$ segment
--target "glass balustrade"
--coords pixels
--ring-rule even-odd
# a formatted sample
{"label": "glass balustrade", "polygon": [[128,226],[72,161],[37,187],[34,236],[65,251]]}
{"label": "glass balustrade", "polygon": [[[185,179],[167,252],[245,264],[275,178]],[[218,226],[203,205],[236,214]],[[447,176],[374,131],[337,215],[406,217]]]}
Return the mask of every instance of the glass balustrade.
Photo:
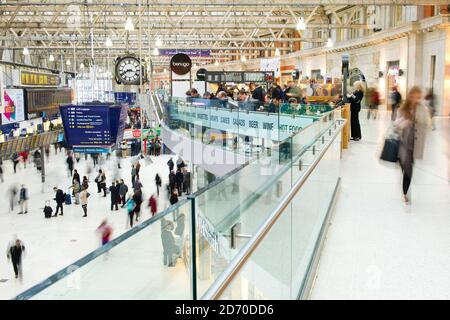
{"label": "glass balustrade", "polygon": [[[252,138],[261,139],[265,152],[257,153],[244,165],[221,177],[177,204],[115,239],[109,244],[95,251],[17,297],[17,299],[190,299],[203,296],[269,218],[297,182],[306,179],[297,195],[284,210],[279,219],[221,298],[257,299],[262,298],[294,298],[303,287],[316,246],[339,177],[340,139],[341,125],[333,111],[328,110],[319,115],[312,116],[292,114],[272,113],[257,111],[191,104],[186,99],[168,98],[164,114],[164,125],[173,130],[186,130],[191,138],[206,140],[204,132],[214,126],[215,117],[229,126],[214,129],[241,136],[252,134]],[[255,123],[253,128],[247,127],[249,119],[256,119],[256,114],[277,119],[272,131]],[[294,121],[291,126],[283,119],[283,115]],[[232,148],[232,144],[223,143],[223,147]],[[192,124],[187,117],[198,119]]]}

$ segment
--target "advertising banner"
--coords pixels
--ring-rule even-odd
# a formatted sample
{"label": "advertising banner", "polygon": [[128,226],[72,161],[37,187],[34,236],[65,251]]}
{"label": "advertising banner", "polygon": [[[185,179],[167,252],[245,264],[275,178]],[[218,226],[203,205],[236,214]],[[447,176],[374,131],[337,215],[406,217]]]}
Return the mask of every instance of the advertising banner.
{"label": "advertising banner", "polygon": [[3,96],[4,105],[1,109],[1,124],[8,124],[23,121],[25,120],[24,90],[22,89],[4,89]]}
{"label": "advertising banner", "polygon": [[214,129],[222,130],[231,133],[250,136],[260,138],[270,139],[276,141],[282,141],[295,133],[300,131],[315,120],[310,117],[298,116],[294,117],[290,115],[275,114],[262,112],[244,112],[230,111],[230,109],[220,108],[209,108],[195,107],[187,105],[178,105],[178,112],[173,114],[176,119]]}

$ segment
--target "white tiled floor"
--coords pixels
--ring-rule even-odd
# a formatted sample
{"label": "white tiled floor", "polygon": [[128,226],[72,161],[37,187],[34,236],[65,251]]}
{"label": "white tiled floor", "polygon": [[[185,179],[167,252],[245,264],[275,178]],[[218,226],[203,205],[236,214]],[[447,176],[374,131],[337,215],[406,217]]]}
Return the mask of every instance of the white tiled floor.
{"label": "white tiled floor", "polygon": [[[127,217],[126,210],[110,211],[110,197],[103,198],[97,192],[94,180],[96,172],[91,172],[89,188],[91,195],[88,207],[88,218],[82,218],[82,208],[78,205],[65,206],[64,216],[50,219],[44,219],[42,210],[45,201],[54,197],[52,188],[55,184],[64,189],[68,187],[71,180],[68,176],[66,168],[65,158],[61,152],[55,156],[52,148],[50,161],[47,165],[47,178],[43,191],[40,175],[30,163],[26,169],[20,168],[17,174],[13,174],[12,165],[9,160],[4,162],[5,182],[0,184],[1,203],[0,210],[0,244],[2,252],[0,259],[0,280],[5,278],[6,282],[0,282],[0,299],[9,299],[87,254],[99,246],[99,239],[95,231],[103,218],[107,217],[113,228],[115,237],[127,230]],[[144,201],[157,190],[154,184],[154,176],[158,172],[162,178],[164,186],[167,182],[168,169],[166,164],[168,156],[152,157],[154,163],[150,164],[141,159],[141,180],[143,184]],[[11,265],[6,258],[5,251],[8,243],[15,233],[25,242],[27,252],[23,262],[24,278],[22,283],[14,278],[13,270]],[[8,189],[12,183],[18,185],[23,183],[28,187],[30,196],[29,207],[28,215],[17,215],[18,208],[13,212],[9,211]],[[116,171],[116,178],[122,177],[130,188],[131,182],[130,170],[131,164],[130,159],[122,160],[122,169],[117,172],[115,158],[101,166],[106,171],[108,187]],[[82,176],[86,174],[88,165],[92,163],[90,159],[85,163],[84,158],[75,167]],[[162,191],[158,205],[160,210],[165,209],[168,205],[166,192]],[[143,219],[151,217],[146,201],[143,206]],[[51,205],[55,210],[55,204],[53,200]]]}
{"label": "white tiled floor", "polygon": [[428,133],[426,150],[424,159],[415,164],[413,182],[411,189],[411,204],[407,205],[401,201],[401,175],[399,167],[382,164],[378,158],[384,135],[389,122],[387,113],[383,113],[380,120],[362,120],[363,141],[351,142],[350,149],[344,152],[341,170],[342,184],[320,262],[316,280],[311,296],[312,299],[450,299],[450,190],[449,169],[450,119],[446,118],[438,119],[438,129]]}

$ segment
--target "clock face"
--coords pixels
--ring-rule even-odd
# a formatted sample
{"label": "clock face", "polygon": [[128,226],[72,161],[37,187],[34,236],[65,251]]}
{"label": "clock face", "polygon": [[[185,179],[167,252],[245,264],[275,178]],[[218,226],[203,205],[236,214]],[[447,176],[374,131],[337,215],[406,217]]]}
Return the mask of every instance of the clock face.
{"label": "clock face", "polygon": [[116,72],[117,80],[124,84],[139,84],[140,80],[141,65],[138,59],[130,56],[125,57],[121,58],[117,61],[116,68]]}

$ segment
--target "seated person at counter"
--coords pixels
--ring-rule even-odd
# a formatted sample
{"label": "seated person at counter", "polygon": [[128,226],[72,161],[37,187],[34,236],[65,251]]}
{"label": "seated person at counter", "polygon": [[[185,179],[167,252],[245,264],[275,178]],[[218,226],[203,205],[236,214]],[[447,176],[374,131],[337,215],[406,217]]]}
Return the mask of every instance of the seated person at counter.
{"label": "seated person at counter", "polygon": [[272,98],[269,104],[268,108],[268,112],[271,113],[277,113],[279,112],[279,108],[281,100],[280,98]]}
{"label": "seated person at counter", "polygon": [[217,93],[216,97],[217,101],[218,99],[220,104],[223,108],[227,108],[228,107],[228,103],[231,99],[227,94],[225,91],[221,91]]}
{"label": "seated person at counter", "polygon": [[254,99],[243,89],[241,89],[238,94],[239,108],[240,108],[251,111],[255,111],[258,106],[259,102],[258,100]]}

